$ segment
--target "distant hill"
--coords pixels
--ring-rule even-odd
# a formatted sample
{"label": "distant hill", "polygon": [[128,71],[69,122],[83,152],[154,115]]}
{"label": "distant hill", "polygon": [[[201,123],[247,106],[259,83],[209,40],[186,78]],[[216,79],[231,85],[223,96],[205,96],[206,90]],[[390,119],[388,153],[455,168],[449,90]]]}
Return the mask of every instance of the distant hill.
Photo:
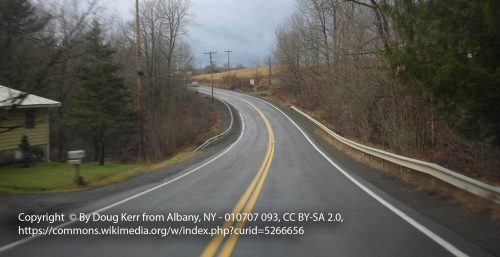
{"label": "distant hill", "polygon": [[[258,77],[259,76],[267,76],[268,74],[268,66],[262,66],[257,68],[254,67],[250,68],[246,68],[237,70],[233,70],[229,72],[230,77],[231,76],[235,76],[239,78],[244,78],[248,79],[256,77],[256,72]],[[204,74],[192,76],[191,79],[194,80],[205,81],[210,80],[210,74],[208,73],[209,74]],[[223,72],[215,73],[212,75],[214,76],[214,80],[222,80],[222,78],[228,75],[227,71]],[[273,74],[278,71],[278,68],[273,66],[272,69]]]}

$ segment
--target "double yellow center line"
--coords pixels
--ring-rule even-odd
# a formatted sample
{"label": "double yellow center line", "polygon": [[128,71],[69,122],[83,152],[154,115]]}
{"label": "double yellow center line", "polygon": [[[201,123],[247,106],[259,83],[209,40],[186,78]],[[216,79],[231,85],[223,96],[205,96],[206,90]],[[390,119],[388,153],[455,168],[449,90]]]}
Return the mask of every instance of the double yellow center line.
{"label": "double yellow center line", "polygon": [[[269,121],[262,111],[253,104],[243,99],[235,97],[246,103],[256,110],[264,122],[268,133],[268,143],[265,158],[256,175],[253,179],[243,195],[232,211],[233,214],[242,213],[251,213],[261,191],[269,170],[274,154],[274,148],[275,140],[273,131]],[[201,254],[201,257],[213,257],[222,244],[225,238],[223,234],[217,234],[211,241]],[[226,257],[230,256],[236,245],[239,235],[235,234],[230,235],[220,252],[219,257]],[[246,219],[237,222],[234,228],[242,229],[246,223]],[[223,229],[227,229],[233,225],[234,221],[226,221],[223,225]]]}

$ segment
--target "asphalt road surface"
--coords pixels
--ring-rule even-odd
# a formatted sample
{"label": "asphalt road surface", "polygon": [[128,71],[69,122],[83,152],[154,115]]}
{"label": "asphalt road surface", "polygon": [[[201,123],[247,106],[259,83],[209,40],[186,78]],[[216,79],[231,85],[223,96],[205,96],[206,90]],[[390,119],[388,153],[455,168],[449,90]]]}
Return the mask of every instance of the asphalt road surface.
{"label": "asphalt road surface", "polygon": [[[71,213],[86,213],[99,212],[101,218],[120,216],[120,220],[116,222],[110,221],[53,223],[58,232],[77,233],[94,229],[140,227],[151,229],[173,226],[191,228],[195,226],[211,230],[219,226],[222,230],[236,232],[240,227],[242,235],[186,235],[182,236],[136,235],[43,235],[15,241],[0,248],[0,256],[213,256],[491,256],[473,243],[422,215],[418,211],[396,200],[352,173],[348,164],[341,166],[335,161],[335,156],[330,156],[320,149],[311,138],[283,113],[270,104],[250,96],[216,89],[215,95],[235,107],[240,113],[234,116],[241,119],[241,133],[232,144],[210,158],[187,168],[176,175],[149,186],[132,189],[124,197],[116,196],[104,197],[76,210]],[[144,222],[142,213],[150,215],[175,213],[203,215],[207,213],[217,213],[214,221],[207,220],[194,224],[190,221],[182,222]],[[121,213],[137,214],[137,220],[125,221]],[[255,214],[245,219],[236,214],[241,212]],[[250,235],[250,228],[256,228],[258,235]],[[210,93],[209,88],[199,87],[199,91]],[[46,229],[47,222],[38,226]],[[309,213],[309,220],[304,220]]]}

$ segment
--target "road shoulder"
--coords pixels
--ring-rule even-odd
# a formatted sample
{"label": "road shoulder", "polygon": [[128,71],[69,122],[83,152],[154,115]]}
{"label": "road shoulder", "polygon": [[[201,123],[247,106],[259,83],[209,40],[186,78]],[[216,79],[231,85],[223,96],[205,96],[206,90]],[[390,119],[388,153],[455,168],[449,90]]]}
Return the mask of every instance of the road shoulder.
{"label": "road shoulder", "polygon": [[414,186],[404,182],[399,179],[377,170],[367,165],[355,160],[351,157],[335,148],[316,132],[318,128],[316,125],[288,107],[266,98],[265,100],[273,104],[285,113],[301,127],[315,143],[337,163],[342,167],[347,167],[348,172],[363,180],[363,182],[387,195],[425,217],[438,223],[460,236],[469,240],[486,251],[494,255],[500,254],[500,233],[500,222],[491,218],[487,213],[471,213],[466,211],[458,204],[444,200],[438,195],[423,191],[416,190]]}

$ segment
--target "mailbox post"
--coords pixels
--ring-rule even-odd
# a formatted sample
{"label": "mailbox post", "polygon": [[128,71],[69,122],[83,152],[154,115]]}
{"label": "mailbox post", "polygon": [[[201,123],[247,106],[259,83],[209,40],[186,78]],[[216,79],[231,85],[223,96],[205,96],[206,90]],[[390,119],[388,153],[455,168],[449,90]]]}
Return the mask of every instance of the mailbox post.
{"label": "mailbox post", "polygon": [[85,151],[83,150],[76,150],[74,151],[68,151],[68,164],[72,164],[74,165],[76,170],[76,174],[74,180],[77,185],[84,185],[85,183],[82,176],[80,174],[80,165],[82,162],[82,160],[85,156]]}

